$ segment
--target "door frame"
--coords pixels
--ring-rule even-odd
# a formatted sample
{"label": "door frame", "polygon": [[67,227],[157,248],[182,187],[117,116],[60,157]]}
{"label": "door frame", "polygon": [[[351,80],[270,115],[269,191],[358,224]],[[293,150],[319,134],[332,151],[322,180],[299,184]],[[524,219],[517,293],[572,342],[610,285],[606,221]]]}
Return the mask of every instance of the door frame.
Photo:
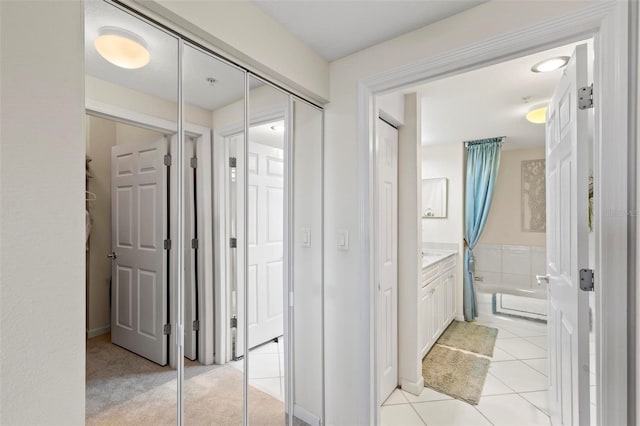
{"label": "door frame", "polygon": [[[369,375],[370,384],[369,413],[372,424],[379,424],[377,360],[377,272],[375,263],[377,248],[376,222],[377,188],[377,163],[375,122],[378,110],[375,96],[480,68],[594,36],[594,82],[595,122],[594,154],[596,263],[595,267],[596,293],[596,399],[598,424],[627,424],[634,421],[635,369],[633,364],[635,356],[635,338],[627,333],[635,323],[635,300],[627,300],[627,294],[634,295],[635,270],[628,258],[628,247],[635,247],[635,235],[627,233],[635,223],[628,201],[636,201],[627,194],[635,194],[635,130],[628,114],[635,112],[636,93],[627,90],[636,86],[630,82],[637,58],[637,50],[628,50],[630,34],[637,34],[637,15],[630,13],[629,2],[608,1],[590,4],[576,11],[536,24],[510,31],[397,68],[359,80],[357,91],[357,118],[359,161],[359,217],[363,218],[359,229],[361,246],[360,273],[363,287],[368,289],[369,305]],[[607,291],[603,292],[599,283],[606,283]]]}
{"label": "door frame", "polygon": [[[199,308],[202,315],[199,332],[198,360],[202,363],[208,365],[213,363],[214,357],[214,283],[213,274],[214,270],[213,259],[213,217],[212,210],[213,202],[212,163],[208,161],[200,161],[197,166],[198,188],[199,201],[196,214],[200,219],[198,230],[199,246],[198,254],[199,266],[198,282]],[[165,133],[171,136],[170,151],[175,153],[176,134],[176,126],[174,122],[117,106],[87,99],[85,105],[85,114]],[[212,144],[211,129],[191,123],[184,123],[184,132],[196,138],[196,149],[202,154],[201,159],[212,158]],[[170,211],[174,211],[177,204],[177,196],[175,188],[177,173],[173,166],[169,174],[168,184],[171,189],[168,202]],[[176,368],[176,348],[174,344],[168,344],[169,364],[172,368]],[[169,292],[175,300],[177,290],[177,276],[169,280]],[[176,312],[174,304],[170,303],[169,317],[172,324],[176,323]],[[176,268],[175,250],[174,250],[169,263],[171,274],[175,274]],[[176,240],[177,225],[174,220],[170,225],[170,238]],[[204,262],[208,258],[212,262]]]}

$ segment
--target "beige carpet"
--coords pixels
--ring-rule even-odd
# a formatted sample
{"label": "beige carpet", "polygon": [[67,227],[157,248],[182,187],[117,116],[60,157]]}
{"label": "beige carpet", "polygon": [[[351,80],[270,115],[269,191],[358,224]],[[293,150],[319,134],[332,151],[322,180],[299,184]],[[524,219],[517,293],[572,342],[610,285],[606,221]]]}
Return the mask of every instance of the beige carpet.
{"label": "beige carpet", "polygon": [[[91,425],[176,425],[176,372],[168,367],[161,367],[111,343],[109,334],[87,340],[86,383],[86,424]],[[196,425],[242,425],[242,372],[230,366],[203,366],[195,362],[186,361],[185,366],[185,424]],[[249,391],[249,416],[252,424],[267,425],[284,425],[284,403],[250,386]]]}
{"label": "beige carpet", "polygon": [[490,357],[492,357],[498,330],[494,328],[461,321],[453,321],[437,341],[438,344],[476,353]]}

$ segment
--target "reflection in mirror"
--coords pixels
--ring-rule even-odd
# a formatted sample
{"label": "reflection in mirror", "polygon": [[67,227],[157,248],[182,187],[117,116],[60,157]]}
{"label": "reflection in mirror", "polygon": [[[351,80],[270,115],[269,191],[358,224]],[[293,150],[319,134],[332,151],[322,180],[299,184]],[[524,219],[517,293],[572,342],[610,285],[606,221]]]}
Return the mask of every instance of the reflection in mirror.
{"label": "reflection in mirror", "polygon": [[[168,271],[172,262],[164,245],[177,208],[169,196],[170,176],[164,160],[177,140],[178,95],[178,39],[108,3],[85,2],[85,53],[87,118],[86,201],[87,233],[86,304],[87,338],[86,369],[86,424],[168,424],[176,422],[176,401],[177,385],[172,341],[166,333],[176,323],[172,313],[171,282]],[[114,43],[128,43],[143,55],[119,56]]]}
{"label": "reflection in mirror", "polygon": [[239,351],[248,353],[247,371],[248,381],[247,409],[250,424],[285,424],[285,369],[288,340],[285,322],[288,318],[284,308],[286,289],[284,269],[285,265],[285,238],[284,227],[285,211],[286,147],[289,95],[250,76],[248,153],[237,158],[246,160],[246,226],[247,254],[245,286],[247,331],[246,340],[240,339]]}
{"label": "reflection in mirror", "polygon": [[295,421],[300,420],[307,424],[323,424],[323,310],[323,221],[323,162],[323,116],[322,111],[302,101],[295,100],[293,106],[293,248],[293,290],[295,297],[293,313],[294,330],[293,349],[293,402]]}
{"label": "reflection in mirror", "polygon": [[[185,252],[184,291],[184,415],[184,424],[243,424],[243,379],[244,362],[234,349],[236,327],[230,320],[241,315],[236,308],[236,266],[234,258],[243,250],[242,243],[230,249],[226,234],[235,236],[237,232],[235,221],[227,223],[236,190],[235,172],[225,160],[225,145],[234,150],[236,144],[242,146],[244,142],[245,72],[218,59],[195,47],[185,44],[183,52],[184,170],[184,248]],[[220,173],[214,179],[214,170]]]}
{"label": "reflection in mirror", "polygon": [[422,200],[423,205],[422,212],[423,218],[447,218],[447,178],[443,177],[441,178],[428,178],[422,180]]}

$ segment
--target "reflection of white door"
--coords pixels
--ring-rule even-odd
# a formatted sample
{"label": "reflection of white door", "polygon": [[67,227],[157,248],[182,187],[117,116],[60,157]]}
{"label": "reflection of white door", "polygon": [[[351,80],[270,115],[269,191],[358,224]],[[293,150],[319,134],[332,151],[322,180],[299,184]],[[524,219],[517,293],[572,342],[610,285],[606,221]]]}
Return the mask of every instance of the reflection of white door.
{"label": "reflection of white door", "polygon": [[549,309],[548,325],[549,339],[549,398],[551,419],[555,425],[589,424],[589,335],[588,294],[579,289],[579,269],[588,267],[588,231],[587,224],[588,202],[588,153],[589,139],[587,122],[589,111],[578,109],[578,89],[587,85],[587,49],[585,44],[577,47],[554,94],[547,115],[546,159],[547,215],[547,262]]}
{"label": "reflection of white door", "polygon": [[196,139],[185,135],[184,158],[184,175],[185,189],[184,194],[185,216],[185,244],[184,251],[185,255],[184,292],[184,356],[191,360],[197,360],[197,335],[196,322],[198,318],[198,295],[197,291],[198,287],[197,263],[198,259],[197,246],[191,242],[197,238],[196,190],[196,168],[192,167],[191,159],[196,157],[195,147]]}
{"label": "reflection of white door", "polygon": [[247,258],[248,334],[249,349],[283,334],[283,260],[284,200],[283,196],[284,172],[283,149],[251,142],[249,145],[247,197],[248,201],[247,212],[247,239],[248,247]]}
{"label": "reflection of white door", "polygon": [[167,321],[167,286],[166,267],[167,257],[164,248],[164,241],[167,230],[167,173],[163,158],[167,151],[167,141],[163,138],[153,143],[127,144],[117,145],[112,148],[111,163],[112,231],[112,250],[116,257],[113,262],[112,275],[112,301],[111,326],[112,342],[161,365],[167,365],[167,338],[163,332],[163,326]]}
{"label": "reflection of white door", "polygon": [[378,365],[380,390],[378,403],[382,404],[396,387],[398,382],[397,331],[397,250],[398,239],[397,226],[397,211],[398,201],[397,194],[398,172],[398,130],[378,119],[378,168],[379,172],[378,185],[378,204],[377,209],[378,215],[377,234],[379,238],[377,260],[379,271],[377,318],[378,340]]}

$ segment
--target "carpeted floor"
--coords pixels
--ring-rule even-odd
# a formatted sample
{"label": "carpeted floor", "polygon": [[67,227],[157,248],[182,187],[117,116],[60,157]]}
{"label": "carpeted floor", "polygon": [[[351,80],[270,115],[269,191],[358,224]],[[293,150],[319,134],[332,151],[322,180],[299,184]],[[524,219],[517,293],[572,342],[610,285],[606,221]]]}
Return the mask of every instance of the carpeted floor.
{"label": "carpeted floor", "polygon": [[[168,367],[163,367],[110,343],[110,334],[87,340],[86,376],[86,424],[91,425],[176,425],[176,371]],[[185,424],[208,425],[238,425],[242,423],[242,372],[230,366],[203,366],[196,362],[186,361],[184,389],[185,401]],[[249,391],[249,417],[253,424],[268,425],[281,425],[285,422],[284,403],[250,386]]]}

